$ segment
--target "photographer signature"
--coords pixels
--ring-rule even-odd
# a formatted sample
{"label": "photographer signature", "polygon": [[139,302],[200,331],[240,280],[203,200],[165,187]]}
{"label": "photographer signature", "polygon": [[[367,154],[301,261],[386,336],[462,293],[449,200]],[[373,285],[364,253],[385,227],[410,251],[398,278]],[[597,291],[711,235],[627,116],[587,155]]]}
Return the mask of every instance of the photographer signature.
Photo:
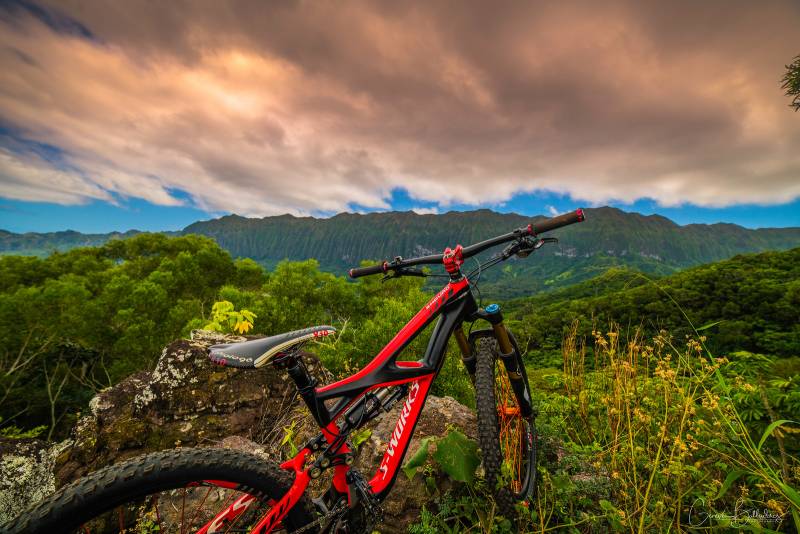
{"label": "photographer signature", "polygon": [[761,509],[749,508],[744,508],[744,503],[743,499],[737,500],[733,513],[723,512],[709,512],[701,509],[706,505],[704,498],[697,498],[689,509],[689,525],[696,527],[702,526],[708,522],[721,522],[726,523],[730,526],[737,527],[745,526],[754,522],[762,524],[766,523],[779,524],[783,521],[784,514],[780,514],[772,510],[765,508]]}

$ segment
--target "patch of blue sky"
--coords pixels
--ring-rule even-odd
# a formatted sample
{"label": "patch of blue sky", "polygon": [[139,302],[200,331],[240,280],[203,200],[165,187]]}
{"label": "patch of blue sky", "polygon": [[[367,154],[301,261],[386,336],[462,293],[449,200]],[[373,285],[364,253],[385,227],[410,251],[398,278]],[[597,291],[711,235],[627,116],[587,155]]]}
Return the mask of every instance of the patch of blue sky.
{"label": "patch of blue sky", "polygon": [[[721,208],[697,206],[689,203],[670,207],[662,206],[652,199],[640,199],[633,203],[611,202],[606,204],[626,211],[642,213],[646,215],[657,214],[664,216],[681,225],[692,224],[734,223],[748,228],[771,227],[800,227],[800,198],[784,204],[765,206],[750,204],[740,204]],[[425,212],[434,211],[441,213],[452,210],[461,211],[484,208],[505,213],[518,213],[524,215],[541,215],[550,216],[573,210],[579,207],[593,207],[587,203],[575,200],[568,195],[546,192],[520,193],[501,203],[455,204],[444,206],[434,202],[426,202],[413,199],[405,189],[395,189],[388,200],[392,210],[403,211],[414,209]],[[352,204],[353,211],[376,211]]]}
{"label": "patch of blue sky", "polygon": [[96,36],[86,27],[75,19],[68,16],[59,10],[51,7],[43,6],[28,0],[3,0],[0,4],[0,17],[13,24],[16,18],[22,13],[26,14],[35,18],[53,30],[59,33],[71,35],[87,39],[96,40]]}
{"label": "patch of blue sky", "polygon": [[0,199],[0,229],[16,232],[47,232],[67,230],[73,230],[85,233],[103,233],[113,231],[125,231],[133,229],[145,231],[171,231],[180,230],[197,220],[205,220],[223,215],[223,213],[210,213],[193,206],[187,195],[181,191],[171,190],[171,196],[186,199],[186,206],[161,206],[139,199],[119,199],[116,205],[102,201],[91,201],[82,205],[63,205],[48,203]]}
{"label": "patch of blue sky", "polygon": [[[0,198],[0,229],[16,232],[49,232],[69,229],[87,233],[97,233],[135,229],[146,231],[179,230],[194,222],[222,216],[227,212],[210,212],[198,207],[190,196],[183,191],[172,188],[170,195],[183,201],[183,206],[159,206],[141,199],[116,197],[116,204],[102,201],[91,201],[81,205],[63,205],[40,202],[30,202]],[[680,224],[710,224],[722,222],[738,224],[749,228],[770,227],[800,227],[800,199],[785,204],[766,206],[744,204],[721,208],[700,207],[689,204],[675,207],[663,207],[648,198],[631,203],[610,203],[613,207],[644,214],[660,214]],[[400,211],[414,210],[420,213],[443,213],[451,210],[460,211],[484,208],[506,213],[513,212],[525,215],[552,215],[588,206],[567,196],[544,192],[517,194],[505,202],[474,205],[458,204],[444,206],[439,203],[414,199],[405,189],[394,189],[387,200],[391,210]],[[384,211],[351,204],[347,211],[361,212]],[[313,214],[321,218],[335,214],[321,212]],[[46,152],[51,149],[42,145],[41,149]],[[57,148],[53,153],[57,158]]]}

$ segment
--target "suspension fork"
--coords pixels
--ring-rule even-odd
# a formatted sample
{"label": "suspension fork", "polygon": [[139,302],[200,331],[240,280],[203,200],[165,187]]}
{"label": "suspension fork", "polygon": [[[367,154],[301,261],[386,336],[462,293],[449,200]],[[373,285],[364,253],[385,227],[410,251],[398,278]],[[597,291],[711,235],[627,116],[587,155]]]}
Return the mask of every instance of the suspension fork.
{"label": "suspension fork", "polygon": [[468,372],[470,379],[474,386],[476,367],[476,359],[472,347],[467,338],[463,330],[463,324],[459,324],[454,331],[454,335],[461,354],[461,360]]}
{"label": "suspension fork", "polygon": [[[474,319],[480,318],[489,322],[492,328],[492,335],[496,338],[500,352],[499,356],[503,363],[511,386],[521,411],[522,416],[527,418],[533,415],[533,408],[528,394],[522,368],[522,359],[515,342],[504,323],[503,317],[498,304],[492,304],[474,313]],[[459,326],[454,333],[457,342],[462,355],[462,359],[474,383],[476,360],[472,349],[471,336],[469,341],[464,334],[463,329]]]}

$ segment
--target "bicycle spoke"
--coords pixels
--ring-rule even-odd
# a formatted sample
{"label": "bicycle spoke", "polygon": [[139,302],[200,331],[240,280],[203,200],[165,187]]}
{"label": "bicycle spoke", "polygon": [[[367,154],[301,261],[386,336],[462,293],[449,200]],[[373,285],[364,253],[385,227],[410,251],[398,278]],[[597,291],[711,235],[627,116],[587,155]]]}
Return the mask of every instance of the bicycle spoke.
{"label": "bicycle spoke", "polygon": [[[235,502],[236,498],[236,492],[232,491],[228,492],[223,492],[226,496],[222,507],[219,508],[219,512],[226,510]],[[225,530],[225,534],[229,532],[233,525],[233,523]]]}
{"label": "bicycle spoke", "polygon": [[200,504],[195,511],[194,515],[192,517],[189,522],[188,526],[190,529],[192,525],[197,517],[213,487],[209,487],[206,492]]}
{"label": "bicycle spoke", "polygon": [[522,486],[523,460],[524,445],[521,412],[504,365],[498,360],[496,365],[495,396],[497,405],[499,438],[503,460],[510,472],[511,478],[511,489],[515,492],[519,492]]}
{"label": "bicycle spoke", "polygon": [[[36,524],[30,521],[11,531],[15,534],[26,534],[30,532],[64,532],[86,534],[178,534],[203,532],[249,532],[255,520],[262,518],[278,499],[282,498],[289,488],[278,465],[260,464],[257,457],[236,451],[212,448],[197,448],[177,451],[163,451],[123,462],[111,470],[100,470],[50,497],[46,513],[35,516]],[[290,510],[278,528],[284,530],[295,530],[314,521],[308,503],[304,500],[304,507]]]}
{"label": "bicycle spoke", "polygon": [[258,500],[246,493],[236,490],[208,484],[190,484],[189,487],[176,488],[137,499],[101,514],[90,522],[80,526],[77,531],[83,534],[91,534],[95,532],[116,532],[120,534],[134,532],[166,534],[190,534],[202,528],[203,522],[209,522],[237,502],[247,503],[241,512],[219,523],[216,528],[224,527],[224,532],[248,532],[250,528],[268,514],[275,500]]}
{"label": "bicycle spoke", "polygon": [[248,513],[248,511],[246,510],[235,517],[233,521],[231,521],[230,525],[225,531],[225,533],[229,533],[242,517]]}

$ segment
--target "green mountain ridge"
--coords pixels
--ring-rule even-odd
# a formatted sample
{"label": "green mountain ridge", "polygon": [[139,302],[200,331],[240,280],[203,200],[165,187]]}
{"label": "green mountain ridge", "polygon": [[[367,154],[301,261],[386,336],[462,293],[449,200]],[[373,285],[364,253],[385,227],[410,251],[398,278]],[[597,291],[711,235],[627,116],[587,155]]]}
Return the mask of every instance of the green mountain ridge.
{"label": "green mountain ridge", "polygon": [[54,251],[63,252],[74,248],[83,247],[99,246],[111,240],[128,238],[143,233],[137,230],[131,230],[124,232],[115,232],[96,234],[86,234],[72,230],[42,233],[29,232],[21,234],[0,230],[0,254],[14,254],[40,256],[44,256]]}
{"label": "green mountain ridge", "polygon": [[712,353],[724,355],[731,351],[742,350],[785,357],[798,356],[797,350],[800,345],[800,247],[785,251],[737,255],[732,258],[689,268],[653,282],[639,273],[623,269],[613,269],[596,278],[559,290],[507,302],[505,308],[515,333],[533,350],[560,359],[560,349],[563,336],[575,319],[579,321],[579,333],[591,342],[593,330],[607,331],[612,321],[629,333],[640,326],[652,336],[664,329],[674,336],[676,344],[683,344],[683,335],[693,335],[692,325],[709,336],[708,346]]}
{"label": "green mountain ridge", "polygon": [[[679,225],[662,216],[623,212],[615,207],[586,209],[587,221],[552,233],[560,239],[559,245],[545,247],[528,261],[511,260],[501,269],[487,272],[482,279],[487,293],[509,298],[566,286],[591,278],[613,267],[628,267],[653,275],[666,275],[691,266],[720,260],[742,253],[787,249],[800,245],[800,228],[748,229],[729,223]],[[484,210],[420,215],[413,212],[391,212],[362,214],[344,213],[325,219],[287,215],[253,218],[232,215],[191,224],[177,234],[199,234],[212,237],[235,257],[249,257],[271,269],[281,260],[318,259],[323,270],[341,273],[365,260],[390,259],[398,255],[408,257],[439,252],[447,246],[473,243],[544,218],[500,213]],[[79,234],[75,232],[60,232],[52,234],[24,234],[0,233],[0,253],[39,254],[44,250],[65,250],[74,246],[96,245],[106,239],[123,238],[138,232],[132,231],[123,234]],[[477,265],[470,260],[468,269]]]}

